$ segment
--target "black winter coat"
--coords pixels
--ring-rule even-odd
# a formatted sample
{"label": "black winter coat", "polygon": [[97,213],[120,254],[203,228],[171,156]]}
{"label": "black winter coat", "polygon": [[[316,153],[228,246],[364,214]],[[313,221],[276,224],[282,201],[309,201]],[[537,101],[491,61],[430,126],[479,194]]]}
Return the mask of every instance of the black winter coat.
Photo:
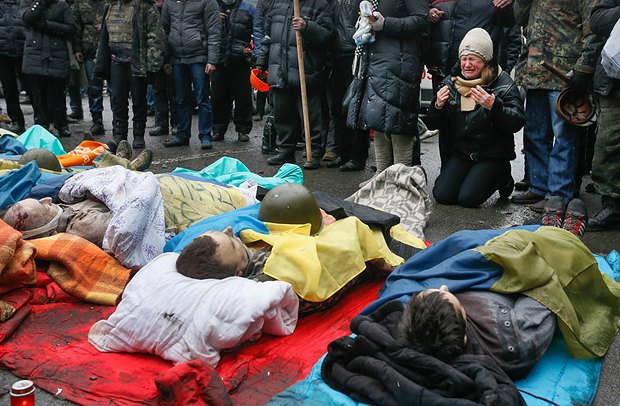
{"label": "black winter coat", "polygon": [[77,30],[70,7],[64,0],[22,0],[21,7],[24,22],[29,29],[25,41],[22,69],[23,73],[60,78],[68,78],[70,71],[70,62],[67,42]]}
{"label": "black winter coat", "polygon": [[431,356],[422,354],[397,342],[397,327],[403,312],[403,302],[394,301],[385,304],[369,316],[357,316],[351,323],[351,330],[357,337],[342,337],[329,344],[328,353],[322,365],[322,377],[328,385],[360,402],[385,406],[408,405],[436,406],[441,405],[450,406],[495,405],[500,406],[525,405],[525,402],[512,382],[490,357],[483,355],[462,355],[449,365]]}
{"label": "black winter coat", "polygon": [[334,20],[335,28],[335,39],[331,48],[335,57],[353,56],[356,46],[353,37],[355,30],[355,26],[359,13],[359,8],[355,8],[353,3],[349,0],[331,0],[330,5],[331,13]]}
{"label": "black winter coat", "polygon": [[[458,0],[454,1],[431,1],[431,8],[437,8],[445,13],[439,22],[430,25],[430,43],[428,47],[428,54],[425,62],[430,71],[440,79],[449,74],[458,59],[458,48],[464,36],[470,29],[478,27],[485,29],[490,35],[494,45],[494,55],[498,56],[503,52],[500,48],[503,42],[507,46],[517,47],[516,53],[520,51],[520,36],[512,41],[504,39],[503,27],[511,27],[514,23],[512,5],[501,9],[495,8],[490,1],[486,2],[474,0]],[[456,27],[457,23],[463,27]]]}
{"label": "black winter coat", "polygon": [[0,55],[9,57],[18,58],[22,58],[27,29],[22,19],[20,11],[20,0],[0,0]]}
{"label": "black winter coat", "polygon": [[[592,8],[590,25],[592,32],[606,39],[608,38],[615,24],[620,18],[620,0],[601,0]],[[620,80],[611,78],[606,74],[602,66],[599,58],[594,75],[594,91],[602,96],[606,96],[610,94],[613,88],[620,88]]]}
{"label": "black winter coat", "polygon": [[[379,2],[378,11],[385,17],[384,30],[375,33],[375,42],[364,46],[360,60],[359,76],[361,80],[361,89],[354,96],[349,107],[347,118],[347,124],[350,128],[371,129],[390,134],[408,134],[413,137],[417,132],[417,122],[420,84],[423,67],[421,56],[421,38],[427,29],[428,2],[424,0],[383,0]],[[354,9],[359,9],[360,0],[354,0]]]}
{"label": "black winter coat", "polygon": [[220,11],[228,15],[228,19],[222,20],[222,38],[220,50],[220,62],[224,64],[234,61],[239,61],[246,58],[246,48],[249,48],[253,35],[256,37],[260,36],[262,32],[258,26],[258,22],[263,20],[256,20],[257,11],[255,7],[245,0],[237,0],[232,5],[228,5],[219,0]]}
{"label": "black winter coat", "polygon": [[[295,31],[292,27],[291,23],[293,15],[293,2],[289,0],[275,0],[265,19],[265,32],[256,66],[268,70],[268,84],[275,88],[300,88],[299,72]],[[305,75],[307,88],[324,85],[324,73],[327,61],[327,52],[333,38],[334,28],[327,1],[323,0],[300,0],[300,15],[307,21],[307,28],[302,32]]]}
{"label": "black winter coat", "polygon": [[166,1],[163,6],[161,18],[167,40],[169,52],[172,64],[193,63],[205,63],[216,64],[220,62],[221,27],[217,0],[176,0],[174,1]]}
{"label": "black winter coat", "polygon": [[[450,154],[475,161],[506,161],[515,159],[514,133],[518,131],[524,126],[526,119],[523,100],[517,86],[507,73],[503,72],[489,85],[484,87],[487,92],[495,94],[495,101],[491,110],[487,110],[476,103],[475,110],[466,112],[461,111],[460,95],[457,91],[451,77],[447,77],[440,86],[448,85],[450,92],[449,99],[440,111],[435,108],[436,96],[432,101],[428,116],[428,123],[430,128],[438,128],[450,147]],[[453,74],[460,75],[460,68],[456,68]]]}

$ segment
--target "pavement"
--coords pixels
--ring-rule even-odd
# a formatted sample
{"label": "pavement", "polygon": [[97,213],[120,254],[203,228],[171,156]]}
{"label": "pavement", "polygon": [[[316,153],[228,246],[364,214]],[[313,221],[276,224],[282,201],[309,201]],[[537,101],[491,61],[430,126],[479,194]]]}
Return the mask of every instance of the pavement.
{"label": "pavement", "polygon": [[[193,135],[189,146],[166,148],[162,145],[167,136],[154,137],[146,136],[146,145],[154,151],[154,159],[151,169],[154,173],[168,172],[178,167],[200,170],[223,156],[234,157],[241,160],[252,172],[265,176],[273,176],[280,167],[266,165],[266,156],[261,154],[260,147],[264,121],[254,123],[249,142],[238,142],[234,126],[230,125],[223,142],[215,142],[212,150],[201,150],[197,134],[197,116],[193,115]],[[497,193],[479,208],[471,209],[454,206],[435,205],[425,230],[425,236],[428,241],[435,242],[457,231],[467,229],[496,229],[538,220],[539,216],[526,206],[516,205],[501,199]],[[327,167],[323,161],[320,169],[313,171],[304,170],[305,184],[310,190],[320,190],[341,198],[347,198],[359,188],[359,184],[373,176],[374,154],[372,147],[365,171],[345,173]],[[620,403],[620,341],[617,337],[605,358],[598,392],[593,404],[597,406],[616,405]],[[592,252],[605,254],[620,247],[620,230],[600,232],[585,232],[584,241]],[[422,164],[428,174],[430,191],[439,172],[438,139],[434,137],[422,142]],[[67,152],[81,142],[91,123],[87,111],[85,120],[70,125],[73,137],[60,139]],[[7,404],[9,385],[20,379],[6,371],[0,370],[0,403]],[[58,397],[37,389],[37,403],[43,405],[69,405],[74,404],[62,399],[62,392]],[[600,196],[582,191],[581,196],[591,214],[596,213],[600,207]],[[106,126],[106,136],[95,138],[104,142],[111,137],[111,113],[106,99],[105,103],[104,122]],[[519,153],[512,165],[513,176],[517,181],[523,177],[523,156]],[[32,108],[28,105],[23,105],[28,127],[32,123]],[[302,151],[297,151],[297,164],[303,164]],[[148,117],[147,130],[155,125],[153,117]],[[521,134],[517,134],[517,151],[521,150]],[[587,176],[583,183],[584,187],[591,180]],[[82,103],[87,107],[87,100]]]}

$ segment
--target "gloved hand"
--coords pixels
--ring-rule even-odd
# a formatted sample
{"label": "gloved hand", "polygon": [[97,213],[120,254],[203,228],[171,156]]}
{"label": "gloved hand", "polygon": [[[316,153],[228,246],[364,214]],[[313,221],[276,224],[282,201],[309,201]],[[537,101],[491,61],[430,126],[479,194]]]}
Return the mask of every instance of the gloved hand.
{"label": "gloved hand", "polygon": [[591,74],[586,73],[574,70],[571,78],[568,83],[568,87],[576,92],[585,93],[589,91],[593,84],[593,79]]}
{"label": "gloved hand", "polygon": [[373,12],[373,17],[377,18],[374,22],[370,17],[369,20],[370,25],[375,32],[383,30],[384,26],[385,18],[380,12],[377,11]]}

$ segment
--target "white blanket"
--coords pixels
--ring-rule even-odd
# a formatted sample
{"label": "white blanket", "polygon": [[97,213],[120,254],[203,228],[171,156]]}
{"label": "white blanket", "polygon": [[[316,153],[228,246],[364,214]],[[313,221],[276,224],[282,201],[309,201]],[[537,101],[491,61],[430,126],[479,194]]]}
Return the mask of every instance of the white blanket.
{"label": "white blanket", "polygon": [[111,254],[125,266],[137,270],[163,252],[165,241],[164,207],[162,194],[155,176],[151,172],[140,173],[131,171],[120,166],[92,169],[75,175],[66,181],[59,193],[59,199],[66,203],[73,203],[81,201],[93,195],[108,207],[112,215],[103,240],[103,250]]}
{"label": "white blanket", "polygon": [[89,342],[101,352],[145,352],[158,355],[177,364],[194,359],[203,359],[215,368],[220,358],[219,352],[256,339],[263,333],[275,335],[290,335],[296,326],[299,301],[290,284],[278,281],[258,282],[234,276],[223,280],[196,280],[183,276],[176,271],[176,261],[179,254],[165,253],[153,260],[137,273],[127,286],[116,310],[108,319],[99,321],[93,325],[89,333]]}

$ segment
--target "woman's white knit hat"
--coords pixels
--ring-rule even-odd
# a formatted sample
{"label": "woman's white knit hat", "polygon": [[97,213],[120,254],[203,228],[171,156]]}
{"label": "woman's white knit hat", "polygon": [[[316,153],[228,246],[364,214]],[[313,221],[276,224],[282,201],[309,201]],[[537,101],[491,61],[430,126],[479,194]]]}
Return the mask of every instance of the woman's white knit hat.
{"label": "woman's white knit hat", "polygon": [[463,39],[459,47],[459,58],[465,55],[473,54],[481,58],[487,63],[493,58],[493,43],[491,38],[487,31],[481,28],[474,28],[467,33]]}

